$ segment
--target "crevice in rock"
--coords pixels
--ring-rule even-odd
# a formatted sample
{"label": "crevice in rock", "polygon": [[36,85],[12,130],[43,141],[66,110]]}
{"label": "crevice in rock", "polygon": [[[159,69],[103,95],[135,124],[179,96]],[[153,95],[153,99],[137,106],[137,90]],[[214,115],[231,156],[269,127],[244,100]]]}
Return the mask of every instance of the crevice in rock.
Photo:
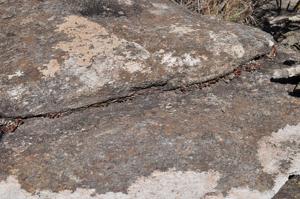
{"label": "crevice in rock", "polygon": [[300,76],[292,76],[294,77],[283,78],[275,79],[271,79],[272,82],[274,82],[282,84],[290,84],[295,85],[299,83],[300,81]]}
{"label": "crevice in rock", "polygon": [[0,131],[0,142],[1,142],[4,135],[4,132]]}
{"label": "crevice in rock", "polygon": [[[6,116],[0,115],[0,130],[1,136],[7,133],[12,133],[20,126],[29,119],[38,118],[48,118],[52,119],[57,118],[68,115],[88,109],[98,107],[105,107],[109,106],[113,104],[122,103],[133,100],[136,96],[147,95],[153,93],[172,91],[176,90],[180,92],[185,92],[200,89],[211,86],[217,83],[221,80],[223,80],[227,82],[231,80],[240,76],[242,72],[251,72],[256,70],[260,68],[256,62],[259,60],[267,57],[267,55],[258,55],[249,61],[244,63],[237,67],[232,71],[229,72],[214,79],[202,82],[197,82],[186,85],[176,86],[171,86],[169,83],[170,80],[146,84],[142,86],[137,87],[133,87],[128,95],[115,97],[107,100],[95,103],[80,107],[62,110],[56,112],[52,112],[37,114],[31,114],[23,116],[8,117]],[[9,127],[14,129],[12,130],[4,130]],[[13,124],[9,125],[6,124]]]}
{"label": "crevice in rock", "polygon": [[296,65],[298,62],[294,60],[290,59],[286,60],[282,63],[285,65],[290,66]]}
{"label": "crevice in rock", "polygon": [[288,178],[289,180],[294,179],[298,176],[294,175],[290,175]]}

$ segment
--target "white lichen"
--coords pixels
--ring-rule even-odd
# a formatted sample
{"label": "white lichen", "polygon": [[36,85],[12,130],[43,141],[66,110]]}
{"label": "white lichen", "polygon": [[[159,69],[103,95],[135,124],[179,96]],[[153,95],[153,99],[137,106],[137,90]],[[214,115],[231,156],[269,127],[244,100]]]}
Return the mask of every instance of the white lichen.
{"label": "white lichen", "polygon": [[[231,189],[226,199],[241,199],[246,196],[250,199],[271,199],[280,189],[283,185],[287,182],[289,175],[300,174],[300,122],[298,125],[294,126],[287,125],[285,128],[281,129],[277,132],[273,132],[271,136],[267,136],[263,138],[259,141],[259,146],[257,155],[260,162],[263,168],[263,171],[267,173],[275,176],[273,188],[271,190],[267,190],[263,192],[260,192],[256,190],[252,190],[246,187],[234,188]],[[281,169],[281,163],[285,161],[290,163],[288,169]]]}
{"label": "white lichen", "polygon": [[[281,174],[280,167],[282,161],[290,162],[299,161],[298,159],[300,154],[300,124],[295,126],[291,126],[287,125],[285,128],[278,130],[280,131],[273,133],[270,137],[265,137],[259,142],[258,157],[263,167],[263,171],[269,174]],[[300,163],[296,169],[300,170]],[[295,170],[295,168],[292,169]]]}
{"label": "white lichen", "polygon": [[188,26],[176,25],[172,25],[171,24],[169,33],[172,33],[177,34],[181,36],[182,36],[196,31],[198,31],[193,28]]}
{"label": "white lichen", "polygon": [[242,44],[240,43],[239,38],[238,36],[230,32],[226,31],[221,31],[218,33],[212,32],[214,31],[209,31],[209,36],[212,41],[213,41],[212,46],[211,44],[212,49],[207,49],[210,50],[217,55],[220,55],[222,51],[232,56],[233,57],[241,58],[244,56],[245,52],[245,50]]}
{"label": "white lichen", "polygon": [[201,60],[199,58],[187,53],[182,54],[184,55],[179,56],[175,56],[174,53],[175,52],[168,52],[159,56],[161,56],[161,64],[162,64],[168,67],[166,69],[171,71],[175,68],[173,67],[185,67],[183,66],[190,67],[197,66],[201,64]]}
{"label": "white lichen", "polygon": [[11,80],[12,78],[24,76],[24,72],[20,70],[17,70],[14,74],[10,75],[8,75],[8,79]]}
{"label": "white lichen", "polygon": [[[21,188],[21,186],[16,177],[10,176],[5,180],[0,183],[0,193],[1,199],[138,199],[142,198],[147,199],[158,199],[162,198],[169,199],[197,199],[201,198],[208,199],[271,199],[287,181],[289,175],[296,174],[300,174],[300,123],[295,126],[288,126],[273,133],[269,136],[263,137],[258,143],[258,149],[257,153],[258,159],[262,165],[263,171],[274,176],[274,184],[272,189],[264,191],[260,191],[246,187],[234,187],[224,196],[221,190],[216,189],[223,173],[211,170],[207,172],[185,171],[177,171],[173,169],[165,172],[157,171],[153,172],[149,177],[140,177],[127,189],[127,194],[118,192],[118,193],[109,192],[104,194],[97,194],[94,189],[83,189],[79,188],[74,191],[66,190],[56,193],[49,190],[40,190],[32,194]],[[279,168],[282,161],[287,161],[290,163],[288,168],[283,169]]]}
{"label": "white lichen", "polygon": [[29,193],[23,189],[16,178],[10,175],[5,181],[0,182],[0,193],[1,199],[138,199],[142,198],[147,199],[159,199],[163,198],[168,199],[183,199],[187,198],[192,199],[198,199],[202,197],[207,193],[215,191],[217,185],[221,175],[217,172],[211,171],[199,173],[199,172],[188,171],[184,172],[180,171],[170,170],[166,172],[154,171],[150,177],[142,177],[129,187],[128,194],[110,192],[103,194],[96,194],[94,189],[77,189],[73,192],[69,190],[62,191],[57,193],[50,191],[38,191],[34,194]]}
{"label": "white lichen", "polygon": [[158,15],[163,15],[169,12],[170,11],[171,11],[173,10],[169,8],[171,7],[166,4],[162,3],[151,3],[153,7],[154,8],[149,9],[149,11],[151,14]]}
{"label": "white lichen", "polygon": [[118,0],[119,5],[120,4],[123,4],[129,6],[133,5],[133,1],[131,0]]}

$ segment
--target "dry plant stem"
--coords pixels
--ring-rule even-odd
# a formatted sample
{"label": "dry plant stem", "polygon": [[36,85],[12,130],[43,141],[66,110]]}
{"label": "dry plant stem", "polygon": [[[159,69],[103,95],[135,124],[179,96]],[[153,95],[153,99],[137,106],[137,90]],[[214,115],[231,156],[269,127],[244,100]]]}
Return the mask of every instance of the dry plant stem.
{"label": "dry plant stem", "polygon": [[298,0],[298,1],[294,7],[293,10],[294,12],[297,11],[300,5],[300,0]]}
{"label": "dry plant stem", "polygon": [[171,0],[177,3],[186,7],[192,11],[195,11],[201,14],[208,15],[213,15],[218,16],[226,20],[238,22],[251,22],[253,21],[253,17],[251,18],[252,12],[253,14],[253,9],[254,5],[258,4],[257,1],[251,0]]}

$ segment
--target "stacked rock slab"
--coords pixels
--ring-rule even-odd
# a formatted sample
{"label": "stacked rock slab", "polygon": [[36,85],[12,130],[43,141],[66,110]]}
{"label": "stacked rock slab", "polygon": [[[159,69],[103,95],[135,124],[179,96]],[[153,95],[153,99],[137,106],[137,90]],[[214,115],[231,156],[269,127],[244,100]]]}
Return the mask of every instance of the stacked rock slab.
{"label": "stacked rock slab", "polygon": [[1,28],[0,85],[0,116],[5,117],[25,117],[49,113],[65,111],[131,95],[134,91],[148,87],[160,85],[166,89],[170,89],[211,80],[230,73],[239,65],[269,51],[272,44],[270,36],[256,29],[236,24],[228,23],[207,17],[195,16],[186,11],[167,0],[142,0],[138,1],[130,0],[117,0],[100,3],[98,9],[92,9],[85,4],[79,4],[74,1],[61,2],[55,1],[18,1],[2,2],[1,11],[7,16],[0,19]]}

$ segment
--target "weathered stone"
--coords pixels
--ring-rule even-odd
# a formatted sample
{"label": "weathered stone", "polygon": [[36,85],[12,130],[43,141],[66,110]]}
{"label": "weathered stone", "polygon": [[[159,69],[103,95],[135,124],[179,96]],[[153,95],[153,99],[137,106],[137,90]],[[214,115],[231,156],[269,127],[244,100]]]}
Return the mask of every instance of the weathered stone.
{"label": "weathered stone", "polygon": [[[279,41],[284,45],[286,45],[286,46],[294,49],[300,51],[300,30],[296,31],[292,31],[285,34],[284,35],[284,39],[281,40],[283,41]],[[300,19],[299,20],[300,22]]]}
{"label": "weathered stone", "polygon": [[[251,73],[241,73],[239,68],[226,79],[201,90],[195,84],[215,79],[231,72],[238,66],[261,54],[268,53],[272,42],[269,36],[258,30],[240,25],[222,22],[211,18],[194,16],[166,0],[73,0],[59,1],[14,0],[1,2],[0,13],[13,10],[14,16],[0,19],[0,118],[0,142],[0,199],[140,199],[178,198],[199,199],[242,199],[246,198],[271,199],[285,183],[290,175],[300,175],[300,99],[291,95],[292,85],[270,82],[274,70],[284,67],[276,62],[283,63],[288,60],[298,64],[300,57],[296,52],[288,55],[283,53],[287,49],[279,48],[277,57],[272,60],[262,60],[248,63],[247,70],[262,69]],[[131,98],[97,107],[89,105],[128,96],[140,89],[146,89]],[[67,113],[55,114],[69,109],[74,109]],[[8,117],[34,116],[22,119]],[[89,6],[91,2],[96,2],[97,6]],[[181,86],[182,90],[170,90]],[[158,86],[162,89],[149,89]]]}
{"label": "weathered stone", "polygon": [[202,90],[195,89],[187,93],[176,91],[155,92],[139,96],[129,101],[100,108],[91,108],[53,119],[45,118],[28,119],[16,132],[4,136],[0,146],[0,193],[3,199],[21,198],[32,199],[54,198],[65,199],[73,198],[78,199],[137,199],[141,198],[152,199],[166,198],[213,199],[242,199],[246,198],[261,199],[271,199],[290,176],[300,173],[300,98],[291,97],[288,92],[293,86],[269,82],[275,65],[272,61],[270,65],[261,62],[262,72],[242,73],[241,77],[228,83],[220,82]]}
{"label": "weathered stone", "polygon": [[300,176],[291,176],[291,178],[289,180],[274,197],[273,199],[296,199],[300,198]]}
{"label": "weathered stone", "polygon": [[[240,25],[218,21],[212,18],[195,16],[180,9],[168,0],[110,1],[122,3],[109,7],[100,7],[95,11],[88,9],[83,10],[77,9],[71,10],[77,3],[70,6],[60,1],[54,0],[49,1],[15,0],[2,3],[0,10],[15,7],[15,17],[0,20],[1,31],[0,38],[0,116],[5,117],[23,117],[67,110],[85,106],[121,97],[130,95],[135,91],[142,88],[160,85],[166,88],[174,88],[210,80],[231,72],[239,65],[257,56],[268,52],[272,43],[270,36],[256,29]],[[70,14],[78,10],[87,15],[98,14],[92,17]]]}

